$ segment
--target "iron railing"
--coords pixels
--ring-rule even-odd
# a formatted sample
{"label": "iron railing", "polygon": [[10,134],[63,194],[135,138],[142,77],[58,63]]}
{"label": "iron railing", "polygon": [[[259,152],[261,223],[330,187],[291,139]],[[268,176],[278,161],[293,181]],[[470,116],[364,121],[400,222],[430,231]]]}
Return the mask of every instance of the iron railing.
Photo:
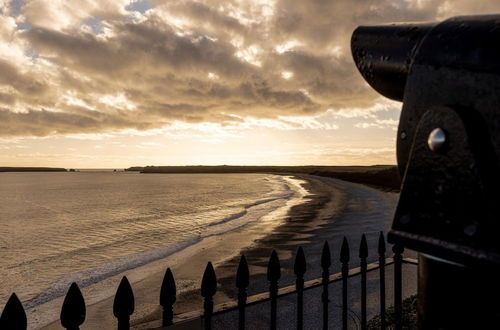
{"label": "iron railing", "polygon": [[[322,287],[321,301],[323,329],[328,329],[329,321],[329,284],[342,281],[342,329],[348,329],[348,279],[360,275],[361,283],[360,303],[361,307],[361,329],[367,329],[367,273],[379,269],[380,325],[382,329],[386,329],[386,298],[385,267],[394,264],[394,297],[395,329],[402,329],[402,263],[417,265],[416,259],[403,258],[403,247],[396,245],[392,246],[393,257],[386,257],[386,247],[384,235],[380,233],[378,244],[378,262],[367,264],[368,249],[365,235],[362,236],[358,254],[360,262],[359,267],[349,269],[350,255],[348,240],[344,237],[340,253],[341,272],[330,275],[331,259],[329,245],[325,241],[321,256],[322,277],[304,282],[304,275],[306,271],[306,260],[302,247],[298,247],[294,263],[295,285],[279,288],[278,283],[281,276],[281,267],[277,252],[273,250],[267,266],[267,277],[270,291],[248,297],[247,292],[250,279],[249,269],[245,256],[241,256],[236,275],[237,300],[214,306],[213,298],[217,290],[217,278],[211,262],[207,264],[201,283],[201,295],[204,301],[203,310],[177,315],[176,319],[181,323],[191,320],[202,320],[204,329],[212,329],[212,316],[238,310],[238,329],[245,329],[246,324],[245,313],[246,307],[270,301],[270,329],[277,329],[277,299],[297,293],[296,324],[297,329],[303,329],[303,293],[307,290]],[[72,283],[63,302],[60,317],[61,325],[67,329],[78,329],[85,322],[86,310],[85,302],[77,283]],[[127,278],[123,277],[118,287],[114,300],[113,313],[117,320],[119,330],[130,329],[130,317],[134,312],[134,296],[132,288]],[[173,308],[177,296],[175,280],[169,267],[165,274],[160,291],[160,304],[163,310],[162,324],[164,328],[174,325],[174,313]],[[0,329],[27,329],[27,318],[22,304],[14,292],[7,302],[0,317]]]}

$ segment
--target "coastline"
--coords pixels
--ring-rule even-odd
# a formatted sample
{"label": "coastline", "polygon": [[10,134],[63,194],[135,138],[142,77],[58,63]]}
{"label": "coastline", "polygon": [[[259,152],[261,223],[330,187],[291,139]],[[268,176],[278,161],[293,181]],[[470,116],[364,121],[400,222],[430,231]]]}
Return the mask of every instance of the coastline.
{"label": "coastline", "polygon": [[[371,251],[379,232],[389,229],[398,194],[378,191],[370,187],[329,178],[299,174],[283,174],[304,180],[306,189],[312,193],[307,202],[296,205],[289,211],[286,221],[274,228],[268,235],[255,239],[256,235],[260,233],[258,224],[243,227],[232,232],[208,238],[199,245],[189,247],[167,259],[154,262],[149,268],[152,272],[139,281],[133,270],[125,273],[131,282],[136,300],[136,310],[131,319],[132,329],[146,329],[160,326],[161,311],[158,303],[160,286],[166,266],[171,266],[175,278],[178,292],[177,302],[174,307],[175,319],[179,321],[177,315],[202,308],[202,301],[198,289],[186,290],[190,288],[198,288],[206,263],[211,260],[215,267],[219,285],[217,293],[214,298],[215,304],[235,299],[234,278],[238,263],[240,253],[244,253],[248,260],[251,277],[248,295],[264,292],[268,289],[265,273],[269,255],[274,248],[278,251],[282,268],[281,286],[293,284],[293,257],[298,245],[303,246],[306,253],[309,271],[305,275],[306,280],[320,277],[318,265],[323,242],[328,239],[332,253],[332,273],[338,271],[337,252],[343,235],[347,235],[351,243],[351,253],[355,254],[361,233],[366,232]],[[113,297],[97,301],[87,301],[87,318],[82,329],[111,328],[116,326],[112,313]],[[355,220],[358,211],[366,210],[371,207],[375,207],[375,211],[366,219]],[[55,321],[42,329],[61,329],[60,323]],[[370,198],[376,198],[375,205],[359,205],[367,202],[371,203]],[[355,200],[357,194],[365,194],[368,198]],[[241,249],[234,249],[235,242]],[[217,322],[225,322],[218,317]],[[59,307],[63,298],[59,298]],[[115,278],[117,284],[120,278]]]}
{"label": "coastline", "polygon": [[[313,176],[292,174],[293,176],[305,181],[305,187],[311,194],[306,202],[295,206],[290,209],[284,222],[274,228],[272,232],[267,235],[256,240],[236,253],[222,261],[214,264],[218,282],[218,290],[213,302],[217,304],[236,299],[236,294],[234,281],[240,255],[245,253],[249,266],[251,282],[265,284],[262,286],[249,286],[248,295],[260,293],[267,290],[267,281],[259,279],[265,277],[268,258],[273,248],[278,249],[283,268],[287,260],[291,260],[293,253],[285,248],[293,246],[312,238],[309,232],[320,228],[324,220],[334,217],[344,207],[345,195],[341,190],[333,189],[322,184],[321,179]],[[178,295],[174,311],[174,322],[183,321],[178,316],[183,313],[202,309],[203,303],[199,291],[199,286],[205,265],[198,271],[198,288]],[[134,329],[147,329],[161,326],[161,309],[158,305],[153,312],[147,314],[131,323]],[[243,236],[248,235],[247,230],[237,234]],[[150,293],[158,295],[159,292],[157,288]],[[255,227],[251,230],[258,230],[258,226]],[[178,275],[174,271],[174,276]]]}
{"label": "coastline", "polygon": [[[202,274],[207,262],[211,260],[215,267],[239,252],[241,248],[253,244],[255,240],[271,233],[286,215],[288,209],[303,199],[309,193],[301,187],[293,175],[285,174],[283,180],[288,182],[289,187],[294,192],[292,198],[283,201],[283,205],[261,218],[261,220],[243,224],[242,226],[220,234],[216,233],[182,249],[168,256],[108,278],[91,286],[81,288],[87,307],[87,316],[83,328],[94,329],[99,327],[110,328],[116,327],[116,323],[112,313],[112,308],[115,291],[122,276],[127,276],[132,286],[136,301],[136,308],[131,320],[132,325],[142,320],[158,308],[159,292],[164,273],[167,267],[171,267],[175,277],[179,296],[178,301],[184,292],[197,291]],[[27,311],[30,328],[39,329],[62,329],[57,317],[64,298],[60,297],[47,303],[36,306]],[[291,177],[290,181],[285,177]],[[198,309],[198,305],[192,308]]]}

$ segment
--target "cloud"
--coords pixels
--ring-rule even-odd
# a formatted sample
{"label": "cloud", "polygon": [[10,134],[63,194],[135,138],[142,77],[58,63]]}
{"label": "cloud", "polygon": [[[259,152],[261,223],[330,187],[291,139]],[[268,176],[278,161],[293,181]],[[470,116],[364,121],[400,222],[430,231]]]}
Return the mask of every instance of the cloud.
{"label": "cloud", "polygon": [[[324,123],[316,124],[316,117],[326,112],[337,113],[339,118],[355,117],[374,118],[373,106],[380,103],[380,97],[367,86],[357,71],[351,58],[349,40],[354,27],[363,24],[378,24],[393,21],[433,20],[459,14],[491,12],[500,9],[496,1],[479,0],[471,4],[467,1],[425,0],[349,1],[257,0],[249,1],[165,1],[131,2],[127,0],[26,0],[18,8],[3,2],[0,8],[0,136],[47,136],[58,134],[104,133],[130,129],[142,131],[170,126],[179,121],[190,123],[214,123],[220,126],[270,124],[289,125],[282,118],[310,117],[306,125],[319,128],[326,127]],[[373,122],[369,125],[388,128],[394,123]]]}

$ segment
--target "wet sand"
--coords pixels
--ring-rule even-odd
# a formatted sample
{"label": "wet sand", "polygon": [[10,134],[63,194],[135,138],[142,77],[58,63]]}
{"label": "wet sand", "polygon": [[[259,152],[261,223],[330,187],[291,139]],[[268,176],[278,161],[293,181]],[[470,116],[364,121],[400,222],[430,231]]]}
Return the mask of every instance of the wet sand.
{"label": "wet sand", "polygon": [[[124,274],[131,280],[136,300],[136,311],[132,317],[132,328],[142,329],[160,326],[159,290],[166,266],[171,267],[175,278],[179,294],[174,310],[176,315],[202,308],[202,301],[198,290],[187,290],[188,288],[199,287],[203,271],[208,261],[212,261],[215,265],[219,285],[215,298],[215,304],[235,299],[234,278],[240,253],[245,253],[249,264],[251,276],[249,295],[266,291],[268,286],[265,276],[267,262],[272,249],[276,249],[281,260],[282,272],[281,286],[294,284],[293,269],[293,257],[298,245],[302,245],[306,253],[308,270],[306,274],[306,280],[320,277],[319,259],[323,242],[328,239],[332,253],[332,273],[339,271],[338,254],[342,237],[347,236],[351,245],[351,256],[357,256],[357,248],[361,234],[366,232],[370,251],[375,251],[379,231],[386,231],[390,226],[398,194],[383,192],[361,185],[323,177],[302,175],[298,176],[307,180],[306,188],[313,193],[308,202],[293,207],[284,223],[263,238],[255,239],[263,234],[260,224],[253,224],[223,235],[211,237],[203,241],[201,245],[189,247],[166,260],[160,260],[149,266],[150,274],[140,280],[134,269]],[[81,329],[111,329],[117,327],[112,314],[113,297],[98,301],[87,301],[87,319]],[[248,310],[248,322],[254,323],[249,329],[268,328],[268,307],[266,303]],[[280,329],[294,328],[293,303],[280,308]],[[216,328],[233,328],[235,314],[215,318]],[[408,281],[405,285],[405,294],[415,290],[411,277],[415,270],[408,270]],[[351,316],[356,323],[356,295],[352,294],[350,299],[352,307]],[[306,305],[313,309],[319,296],[306,296]],[[55,322],[42,329],[62,329],[59,322]],[[333,314],[338,313],[338,303],[332,299]],[[358,266],[357,258],[353,258],[352,268]],[[332,298],[336,296],[335,286],[331,286]],[[61,305],[63,297],[51,303]],[[109,279],[115,282],[117,287],[120,277]],[[315,319],[320,319],[318,314],[316,318],[312,317],[309,324],[314,324]],[[376,260],[376,255],[370,255],[369,262]],[[372,314],[377,312],[374,306],[368,311]],[[373,293],[369,294],[369,299],[376,299]],[[372,284],[376,283],[376,278],[370,277]],[[38,313],[43,311],[44,306],[40,306]],[[332,322],[333,329],[339,323]],[[244,249],[235,249],[236,245]],[[99,290],[99,285],[92,289]]]}
{"label": "wet sand", "polygon": [[[306,280],[321,278],[320,262],[322,246],[325,241],[329,242],[332,258],[331,274],[340,272],[340,249],[343,237],[347,237],[350,247],[350,268],[359,267],[358,249],[362,233],[366,234],[369,254],[367,259],[368,263],[377,261],[378,238],[380,231],[387,232],[390,228],[399,194],[380,191],[363,185],[328,178],[310,177],[311,183],[328,187],[334,200],[340,197],[341,203],[326,205],[325,209],[314,217],[307,216],[298,224],[292,224],[277,229],[275,234],[261,241],[258,247],[245,251],[249,263],[262,271],[251,277],[249,293],[253,294],[268,291],[268,283],[264,271],[270,251],[275,247],[281,259],[282,275],[279,286],[295,285],[293,270],[294,255],[299,245],[303,247],[307,262]],[[304,292],[304,329],[322,329],[322,320],[321,287]],[[348,307],[349,329],[360,329],[360,276],[349,279],[348,290]],[[296,294],[278,299],[278,329],[296,329]],[[263,303],[247,308],[247,329],[264,329],[269,327],[270,316],[269,303]],[[341,282],[329,285],[330,304],[329,309],[329,329],[341,329]],[[379,292],[379,271],[368,273],[367,289],[368,297],[368,319],[378,314],[380,309]],[[407,297],[416,293],[416,280],[417,270],[414,265],[403,265],[403,296]],[[233,312],[214,317],[214,329],[233,329],[237,323],[237,313]],[[393,266],[386,268],[386,306],[393,306]],[[235,299],[234,278],[219,279],[221,290],[226,295]],[[235,270],[237,266],[237,260],[233,260],[222,267]],[[405,256],[415,258],[414,251],[406,251]],[[391,245],[387,243],[387,256],[392,256]]]}

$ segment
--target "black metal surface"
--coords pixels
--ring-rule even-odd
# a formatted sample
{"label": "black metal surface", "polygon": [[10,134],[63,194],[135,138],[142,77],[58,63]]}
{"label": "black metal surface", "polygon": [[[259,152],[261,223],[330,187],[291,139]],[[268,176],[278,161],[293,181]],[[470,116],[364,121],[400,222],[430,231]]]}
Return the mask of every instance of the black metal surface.
{"label": "black metal surface", "polygon": [[245,309],[247,298],[247,290],[249,283],[249,271],[247,262],[246,257],[242,254],[238,267],[236,277],[236,286],[238,289],[238,300],[239,320],[239,324],[238,328],[241,330],[245,330]]}
{"label": "black metal surface", "polygon": [[271,299],[270,324],[270,329],[275,330],[277,327],[277,304],[278,286],[278,282],[281,276],[281,268],[279,259],[276,251],[273,250],[270,257],[267,270],[267,278],[270,283],[269,294]]}
{"label": "black metal surface", "polygon": [[403,246],[399,244],[395,244],[392,249],[394,253],[394,303],[395,325],[395,330],[402,330],[402,303],[403,299],[402,290],[402,255],[404,251]]}
{"label": "black metal surface", "polygon": [[[401,264],[400,248],[404,246],[421,252],[419,270],[419,328],[424,329],[488,329],[497,327],[500,305],[496,298],[500,292],[500,245],[497,238],[500,233],[500,109],[500,15],[457,17],[432,25],[423,26],[411,41],[401,36],[409,31],[408,25],[398,25],[374,27],[362,27],[355,31],[352,40],[353,56],[361,73],[374,89],[386,96],[403,102],[397,138],[397,154],[398,166],[403,179],[400,197],[392,228],[388,236],[389,241],[395,244],[393,248],[395,264],[394,268],[396,328],[400,328]],[[433,140],[431,132],[440,132],[441,141]]]}
{"label": "black metal surface", "polygon": [[323,285],[322,293],[323,315],[323,329],[326,330],[328,329],[328,312],[329,296],[329,292],[328,287],[330,274],[329,269],[331,265],[331,255],[329,246],[327,241],[325,241],[322,251],[321,257],[322,279],[322,287]]}
{"label": "black metal surface", "polygon": [[380,269],[379,267],[380,289],[380,317],[381,323],[380,321],[381,330],[386,330],[386,307],[385,284],[385,256],[386,250],[384,234],[380,232],[378,243],[378,249],[379,261]]}
{"label": "black metal surface", "polygon": [[419,329],[497,329],[500,318],[500,310],[497,303],[500,292],[499,272],[489,269],[468,267],[458,264],[451,263],[420,253],[419,260],[418,301]]}
{"label": "black metal surface", "polygon": [[304,275],[306,271],[306,261],[303,249],[302,247],[298,247],[294,265],[294,273],[296,276],[297,305],[297,330],[303,330],[303,297],[304,279]]}
{"label": "black metal surface", "polygon": [[217,288],[217,281],[215,271],[211,262],[208,262],[204,272],[201,284],[201,294],[204,299],[204,316],[204,329],[210,330],[212,326],[213,302],[213,296],[215,295]]}
{"label": "black metal surface", "polygon": [[342,277],[342,330],[348,330],[348,311],[347,300],[348,298],[347,283],[349,268],[348,264],[350,259],[350,254],[348,242],[345,236],[342,243],[340,257]]}
{"label": "black metal surface", "polygon": [[173,306],[176,300],[176,286],[174,278],[170,268],[167,268],[163,279],[162,284],[160,291],[160,304],[163,309],[162,326],[168,326],[173,324]]}
{"label": "black metal surface", "polygon": [[366,285],[367,279],[367,266],[368,248],[365,234],[363,234],[361,240],[359,249],[359,253],[361,274],[361,330],[367,330],[367,289]]}
{"label": "black metal surface", "polygon": [[[277,299],[293,294],[302,295],[302,291],[323,287],[321,296],[323,307],[323,328],[328,330],[328,285],[342,281],[342,301],[343,327],[348,328],[347,315],[348,308],[347,301],[347,277],[363,276],[362,282],[366,280],[365,276],[367,272],[379,270],[379,265],[390,265],[396,262],[390,258],[378,263],[371,263],[360,269],[353,269],[349,270],[348,265],[350,258],[349,247],[344,237],[340,254],[342,266],[342,272],[330,275],[331,257],[328,241],[324,243],[321,258],[322,277],[304,282],[300,281],[305,273],[307,263],[302,249],[298,249],[294,271],[299,281],[293,286],[278,288],[278,281],[281,276],[281,269],[277,253],[273,250],[268,267],[268,279],[270,283],[269,293],[258,294],[247,298],[247,290],[249,283],[249,271],[245,256],[241,257],[236,276],[236,286],[238,290],[238,303],[224,303],[217,306],[213,305],[213,297],[217,290],[217,281],[215,272],[212,264],[208,263],[204,273],[201,285],[201,294],[204,299],[204,310],[195,312],[188,312],[189,316],[179,315],[178,320],[203,320],[205,329],[212,328],[212,316],[239,310],[238,328],[243,329],[247,326],[244,315],[245,307],[271,301],[271,327],[276,329]],[[77,329],[85,322],[85,302],[77,285],[73,283],[69,289],[63,304],[61,312],[61,323],[68,329]],[[127,278],[123,277],[118,287],[113,304],[113,312],[118,321],[118,329],[130,329],[130,317],[134,313],[135,305],[133,290]],[[4,308],[0,317],[0,329],[15,330],[27,328],[27,318],[23,307],[17,296],[13,293]],[[160,291],[160,305],[164,308],[162,328],[173,326],[172,307],[176,300],[176,292],[175,281],[171,270],[167,268]],[[361,264],[368,253],[364,246],[365,239],[361,238],[360,260]],[[385,250],[384,235],[379,235],[379,257],[382,258],[381,245]],[[297,327],[310,328],[307,324],[302,324],[297,317]],[[412,264],[416,264],[414,260],[409,259],[401,261]],[[381,290],[385,290],[385,286],[381,286]],[[385,297],[385,292],[380,295]],[[302,304],[298,300],[298,306]]]}
{"label": "black metal surface", "polygon": [[60,317],[61,324],[65,329],[78,330],[79,326],[83,324],[86,316],[86,311],[85,302],[80,290],[77,284],[73,282],[70,287],[65,297],[62,307]]}
{"label": "black metal surface", "polygon": [[374,26],[360,26],[354,31],[351,41],[351,48],[354,59],[360,72],[369,84],[378,92],[387,97],[395,100],[402,101],[407,77],[414,54],[423,38],[433,27],[435,23],[410,24],[397,24]]}
{"label": "black metal surface", "polygon": [[27,318],[22,304],[16,294],[12,293],[4,308],[0,317],[0,329],[19,330],[23,330],[27,329]]}
{"label": "black metal surface", "polygon": [[118,324],[118,330],[126,330],[130,329],[130,317],[133,313],[135,309],[135,302],[133,292],[130,284],[126,276],[124,276],[121,281],[116,292],[113,305],[113,315],[117,318]]}
{"label": "black metal surface", "polygon": [[[403,178],[401,195],[389,241],[403,244],[409,248],[466,264],[494,263],[500,265],[500,245],[495,241],[500,229],[500,191],[499,159],[500,141],[500,92],[500,15],[457,17],[440,23],[412,25],[396,25],[358,28],[353,34],[352,41],[353,56],[363,76],[380,93],[394,99],[404,101],[398,130],[397,147],[398,165]],[[445,147],[438,151],[431,151],[427,142],[430,132],[436,128],[442,128],[447,138]]]}

